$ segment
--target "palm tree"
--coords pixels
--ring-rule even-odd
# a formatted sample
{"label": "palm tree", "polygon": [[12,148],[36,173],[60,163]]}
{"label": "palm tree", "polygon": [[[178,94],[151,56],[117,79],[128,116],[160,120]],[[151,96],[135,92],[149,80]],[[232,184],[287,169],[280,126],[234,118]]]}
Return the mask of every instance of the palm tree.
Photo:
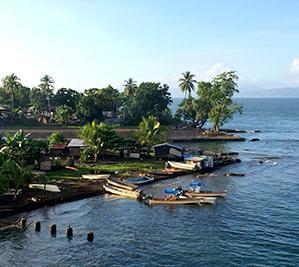
{"label": "palm tree", "polygon": [[131,78],[127,79],[129,80],[125,80],[125,84],[123,85],[124,87],[124,95],[126,96],[130,96],[134,95],[135,92],[137,88],[137,85],[136,81],[135,81]]}
{"label": "palm tree", "polygon": [[193,78],[196,76],[189,71],[184,72],[186,73],[182,73],[182,75],[183,77],[179,79],[179,86],[184,93],[185,93],[185,97],[186,97],[188,93],[190,97],[191,94],[191,91],[193,91],[195,87],[194,88],[194,83],[196,83],[196,80]]}
{"label": "palm tree", "polygon": [[139,125],[139,130],[137,133],[137,139],[139,144],[147,148],[147,153],[149,156],[151,148],[154,144],[161,142],[164,137],[162,130],[161,132],[160,122],[152,115],[151,115],[147,118],[142,117],[142,121]]}
{"label": "palm tree", "polygon": [[11,112],[13,112],[14,106],[14,96],[16,89],[17,91],[20,85],[21,85],[20,80],[13,72],[11,75],[8,75],[2,79],[4,90],[5,88],[6,93],[10,95],[11,97]]}
{"label": "palm tree", "polygon": [[80,136],[84,141],[85,144],[89,146],[89,148],[92,152],[95,162],[96,162],[98,157],[100,153],[107,149],[112,149],[119,139],[119,138],[115,132],[113,126],[103,123],[97,124],[94,120],[92,123],[88,123],[81,128]]}
{"label": "palm tree", "polygon": [[52,93],[54,88],[53,84],[55,83],[54,79],[50,76],[48,75],[46,75],[42,77],[40,81],[41,81],[41,84],[39,86],[43,93],[47,96],[48,106],[48,111],[50,115],[51,113],[50,100],[50,96]]}

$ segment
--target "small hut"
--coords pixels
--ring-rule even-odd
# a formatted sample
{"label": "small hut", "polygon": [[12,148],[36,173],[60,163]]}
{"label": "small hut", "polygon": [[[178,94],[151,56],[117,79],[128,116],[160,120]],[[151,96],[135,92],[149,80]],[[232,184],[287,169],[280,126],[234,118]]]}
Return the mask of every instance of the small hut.
{"label": "small hut", "polygon": [[51,156],[58,157],[65,157],[67,154],[67,144],[66,144],[60,143],[62,144],[55,144],[51,147],[50,152]]}
{"label": "small hut", "polygon": [[82,139],[74,138],[72,139],[71,139],[67,146],[68,150],[69,156],[73,158],[80,158],[80,155],[82,150],[87,147]]}
{"label": "small hut", "polygon": [[153,147],[155,152],[155,156],[158,158],[165,159],[170,159],[183,160],[184,148],[168,143],[161,143],[163,144],[158,144],[154,146]]}

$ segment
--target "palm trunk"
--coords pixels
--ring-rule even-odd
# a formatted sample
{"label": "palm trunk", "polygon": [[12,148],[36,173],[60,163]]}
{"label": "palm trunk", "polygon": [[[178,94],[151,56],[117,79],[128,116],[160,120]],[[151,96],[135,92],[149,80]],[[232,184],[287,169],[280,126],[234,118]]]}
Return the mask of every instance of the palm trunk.
{"label": "palm trunk", "polygon": [[50,101],[50,97],[48,96],[47,98],[48,102],[48,106],[49,118],[49,122],[51,122],[51,112]]}

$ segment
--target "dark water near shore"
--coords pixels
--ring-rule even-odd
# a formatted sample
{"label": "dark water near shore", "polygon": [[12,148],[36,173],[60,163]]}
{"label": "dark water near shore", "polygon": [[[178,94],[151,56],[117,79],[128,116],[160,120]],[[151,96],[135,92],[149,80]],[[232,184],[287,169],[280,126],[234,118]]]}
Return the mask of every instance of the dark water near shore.
{"label": "dark water near shore", "polygon": [[[260,137],[260,142],[215,143],[191,144],[199,147],[217,151],[239,151],[242,164],[232,165],[215,172],[215,176],[203,177],[187,176],[166,180],[162,183],[149,185],[143,189],[160,195],[164,187],[187,184],[192,180],[202,180],[208,188],[217,190],[229,189],[229,194],[227,198],[219,201],[217,205],[204,207],[173,207],[161,206],[149,207],[139,202],[110,196],[101,196],[41,209],[25,214],[29,221],[40,220],[42,224],[42,232],[36,235],[31,227],[25,232],[0,231],[0,266],[299,266],[299,260],[299,126],[299,99],[244,99],[238,101],[244,104],[244,113],[236,117],[227,127],[263,131],[255,134],[243,134],[247,138]],[[65,238],[64,231],[70,223],[74,229],[74,238],[70,241]],[[225,177],[221,174],[227,171],[244,172],[246,177]],[[58,233],[56,237],[51,237],[48,230],[51,223],[58,224]],[[95,242],[90,244],[85,241],[86,233],[91,230],[95,233]],[[258,160],[263,160],[264,164],[259,165]]]}

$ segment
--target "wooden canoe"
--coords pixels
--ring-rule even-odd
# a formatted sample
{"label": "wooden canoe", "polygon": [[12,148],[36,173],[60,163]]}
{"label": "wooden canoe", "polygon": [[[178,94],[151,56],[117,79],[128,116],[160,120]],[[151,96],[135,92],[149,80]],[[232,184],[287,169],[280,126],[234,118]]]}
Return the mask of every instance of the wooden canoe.
{"label": "wooden canoe", "polygon": [[84,179],[95,180],[101,180],[106,179],[110,177],[110,174],[84,174],[86,175],[82,175],[83,180]]}
{"label": "wooden canoe", "polygon": [[173,168],[177,169],[184,170],[194,171],[199,169],[200,168],[198,164],[194,163],[185,163],[172,161],[168,161],[167,164]]}
{"label": "wooden canoe", "polygon": [[137,185],[143,185],[149,183],[150,183],[155,180],[154,179],[153,177],[141,176],[140,177],[128,178],[124,180],[127,183]]}
{"label": "wooden canoe", "polygon": [[113,178],[109,178],[107,179],[106,179],[108,183],[109,184],[113,186],[127,190],[131,190],[132,191],[137,189],[138,187],[138,186],[131,184],[125,182],[118,179]]}
{"label": "wooden canoe", "polygon": [[29,184],[29,188],[36,189],[44,190],[45,189],[47,191],[54,192],[56,193],[61,192],[57,185],[54,185],[46,184],[46,186],[43,184]]}
{"label": "wooden canoe", "polygon": [[165,199],[161,198],[151,198],[153,199],[148,199],[147,201],[149,205],[165,204],[170,205],[190,205],[209,204],[214,204],[216,200],[215,198],[169,198]]}
{"label": "wooden canoe", "polygon": [[132,198],[137,199],[141,197],[142,190],[137,190],[131,191],[133,190],[128,190],[117,187],[107,184],[105,185],[103,185],[104,189],[108,192],[112,194],[118,195],[120,196]]}

